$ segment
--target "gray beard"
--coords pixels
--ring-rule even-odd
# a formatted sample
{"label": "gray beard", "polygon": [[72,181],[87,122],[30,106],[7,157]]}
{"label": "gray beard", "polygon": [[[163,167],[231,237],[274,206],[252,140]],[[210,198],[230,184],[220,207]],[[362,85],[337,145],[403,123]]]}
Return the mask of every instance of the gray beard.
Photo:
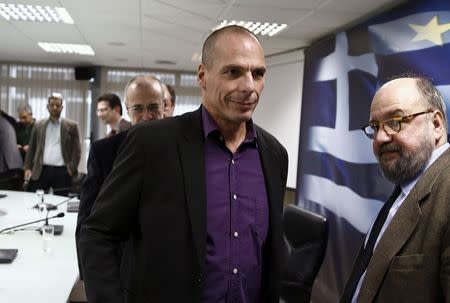
{"label": "gray beard", "polygon": [[434,147],[432,140],[423,137],[421,148],[417,152],[413,153],[409,152],[405,152],[401,147],[395,147],[398,151],[400,155],[399,159],[395,161],[391,166],[391,164],[380,161],[380,167],[383,175],[386,179],[395,184],[400,184],[404,182],[408,181],[412,179],[424,170],[431,157]]}

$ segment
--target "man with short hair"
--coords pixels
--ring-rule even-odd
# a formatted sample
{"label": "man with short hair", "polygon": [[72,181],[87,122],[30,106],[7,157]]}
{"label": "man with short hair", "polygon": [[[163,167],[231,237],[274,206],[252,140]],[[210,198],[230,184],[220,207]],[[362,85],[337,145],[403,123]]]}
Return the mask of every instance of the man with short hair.
{"label": "man with short hair", "polygon": [[47,190],[51,187],[54,190],[55,194],[66,195],[70,189],[72,177],[76,176],[78,172],[78,166],[81,154],[80,137],[77,122],[61,117],[61,113],[63,108],[63,99],[60,93],[53,93],[49,96],[47,107],[50,115],[48,119],[44,119],[36,122],[30,138],[29,148],[25,160],[25,171],[24,175],[25,181],[31,181],[29,190],[33,191],[37,189],[42,189]]}
{"label": "man with short hair", "polygon": [[160,100],[160,93],[164,90],[162,83],[158,81],[155,81],[155,77],[151,76],[137,76],[128,82],[125,88],[125,96],[126,100],[125,102],[131,122],[134,125],[143,120],[158,120],[163,118],[164,108],[164,103],[163,98]]}
{"label": "man with short hair", "polygon": [[445,104],[441,95],[427,78],[415,75],[397,78],[383,85],[376,94],[371,105],[369,124],[363,129],[368,137],[373,140],[373,150],[385,178],[395,184],[395,191],[381,209],[364,242],[357,259],[341,300],[342,303],[397,302],[428,302],[439,303],[450,302],[450,152],[447,140],[448,125]]}
{"label": "man with short hair", "polygon": [[17,129],[16,133],[17,137],[17,146],[23,159],[25,159],[26,152],[28,151],[30,138],[31,137],[31,133],[34,127],[35,120],[33,117],[31,106],[28,104],[23,104],[18,107],[19,124],[17,122]]}
{"label": "man with short hair", "polygon": [[[90,214],[96,198],[105,179],[111,170],[119,148],[121,144],[127,135],[127,130],[114,136],[96,141],[91,146],[88,159],[87,170],[87,176],[82,184],[76,231],[77,250],[78,248],[79,234],[82,224]],[[163,99],[163,93],[162,84],[158,79],[150,75],[148,76],[139,76],[130,80],[126,86],[124,93],[129,114],[133,125],[150,120],[162,119]],[[80,266],[80,273],[82,276],[82,270]]]}
{"label": "man with short hair", "polygon": [[165,118],[174,116],[173,115],[175,105],[176,97],[176,96],[174,88],[171,85],[167,84],[163,84],[164,88],[164,116]]}
{"label": "man with short hair", "polygon": [[115,94],[111,93],[107,93],[97,97],[97,115],[107,126],[108,124],[111,129],[107,136],[110,136],[122,131],[127,130],[131,126],[130,122],[122,118],[122,110],[120,98]]}
{"label": "man with short hair", "polygon": [[[283,199],[288,167],[287,152],[275,138],[252,122],[252,115],[263,89],[266,66],[263,49],[255,36],[243,27],[231,26],[215,31],[206,39],[203,49],[203,61],[199,66],[197,76],[202,92],[202,106],[196,111],[168,119],[141,124],[130,129],[120,149],[112,170],[102,187],[91,214],[82,227],[80,243],[83,270],[88,302],[227,302],[278,303],[283,251],[282,220]],[[115,254],[121,242],[128,239],[124,262],[118,262]]]}

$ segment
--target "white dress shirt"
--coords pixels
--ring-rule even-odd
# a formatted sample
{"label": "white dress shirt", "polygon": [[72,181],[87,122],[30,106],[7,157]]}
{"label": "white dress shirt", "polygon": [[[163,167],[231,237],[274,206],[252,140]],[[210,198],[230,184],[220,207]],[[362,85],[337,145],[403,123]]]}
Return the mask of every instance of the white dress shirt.
{"label": "white dress shirt", "polygon": [[54,123],[50,118],[46,129],[45,144],[44,148],[43,163],[44,165],[61,166],[65,165],[62,155],[61,138],[61,123],[59,119]]}

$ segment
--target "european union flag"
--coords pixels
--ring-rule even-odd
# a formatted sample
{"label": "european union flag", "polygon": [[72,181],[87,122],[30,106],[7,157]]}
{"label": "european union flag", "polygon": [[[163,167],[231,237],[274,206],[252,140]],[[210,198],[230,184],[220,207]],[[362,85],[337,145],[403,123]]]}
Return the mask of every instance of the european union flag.
{"label": "european union flag", "polygon": [[317,302],[337,302],[346,282],[364,235],[372,223],[382,204],[392,189],[392,185],[382,178],[378,165],[372,153],[371,141],[366,138],[360,128],[368,122],[371,100],[377,88],[393,76],[408,72],[419,73],[431,78],[443,95],[450,109],[450,1],[446,0],[418,1],[401,6],[350,30],[317,42],[305,51],[305,67],[300,142],[298,193],[298,204],[326,216],[331,224],[327,255],[316,283],[312,301]]}

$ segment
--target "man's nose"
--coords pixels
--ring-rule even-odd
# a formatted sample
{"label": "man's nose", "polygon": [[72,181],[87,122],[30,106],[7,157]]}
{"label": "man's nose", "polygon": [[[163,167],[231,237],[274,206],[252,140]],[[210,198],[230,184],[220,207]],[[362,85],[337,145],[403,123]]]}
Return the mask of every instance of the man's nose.
{"label": "man's nose", "polygon": [[241,91],[244,91],[251,92],[255,90],[255,80],[251,71],[247,72],[241,77],[240,86]]}
{"label": "man's nose", "polygon": [[390,135],[385,131],[384,127],[380,127],[376,133],[374,139],[374,143],[381,143],[388,142],[392,140],[392,135]]}
{"label": "man's nose", "polygon": [[150,111],[147,110],[143,115],[143,120],[147,121],[152,120],[154,120],[155,119],[154,114]]}

